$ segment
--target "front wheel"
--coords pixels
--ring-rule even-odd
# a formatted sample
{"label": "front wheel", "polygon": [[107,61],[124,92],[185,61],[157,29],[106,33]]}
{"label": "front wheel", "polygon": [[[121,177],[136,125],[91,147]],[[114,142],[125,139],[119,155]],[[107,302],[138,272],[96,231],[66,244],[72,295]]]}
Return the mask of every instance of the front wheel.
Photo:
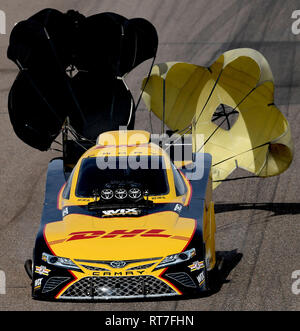
{"label": "front wheel", "polygon": [[216,262],[214,267],[212,270],[208,271],[208,281],[209,287],[212,292],[215,292],[219,290],[221,286],[222,282],[222,279],[221,274],[224,262],[224,257],[223,257],[216,255]]}
{"label": "front wheel", "polygon": [[25,261],[24,267],[27,274],[32,281],[33,275],[33,264],[31,259],[29,259]]}

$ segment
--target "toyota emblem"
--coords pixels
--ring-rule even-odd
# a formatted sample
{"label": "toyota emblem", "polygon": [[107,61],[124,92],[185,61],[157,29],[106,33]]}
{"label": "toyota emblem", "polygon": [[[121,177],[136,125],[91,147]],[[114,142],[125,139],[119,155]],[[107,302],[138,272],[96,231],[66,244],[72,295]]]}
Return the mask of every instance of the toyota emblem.
{"label": "toyota emblem", "polygon": [[114,193],[115,198],[121,200],[126,198],[127,197],[127,193],[126,189],[120,188],[115,190],[115,195]]}
{"label": "toyota emblem", "polygon": [[103,189],[101,192],[101,198],[104,200],[108,200],[112,199],[114,194],[112,190],[110,189]]}
{"label": "toyota emblem", "polygon": [[110,261],[110,266],[113,268],[121,268],[125,267],[127,263],[124,261],[112,261],[111,263]]}
{"label": "toyota emblem", "polygon": [[132,199],[139,199],[141,197],[142,193],[140,189],[138,188],[131,188],[128,192],[128,196]]}

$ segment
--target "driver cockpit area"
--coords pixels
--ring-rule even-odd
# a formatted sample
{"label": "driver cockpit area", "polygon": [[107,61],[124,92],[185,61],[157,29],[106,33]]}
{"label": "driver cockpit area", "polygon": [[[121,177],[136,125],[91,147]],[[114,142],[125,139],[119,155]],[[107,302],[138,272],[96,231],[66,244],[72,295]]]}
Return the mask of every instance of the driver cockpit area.
{"label": "driver cockpit area", "polygon": [[149,132],[138,130],[120,130],[103,133],[98,137],[96,145],[84,153],[75,166],[64,188],[62,195],[65,204],[88,204],[90,209],[103,209],[108,205],[128,207],[139,204],[143,207],[148,207],[155,202],[161,202],[184,203],[190,193],[189,182],[181,172],[175,167],[168,154],[158,145],[150,141],[151,136]]}

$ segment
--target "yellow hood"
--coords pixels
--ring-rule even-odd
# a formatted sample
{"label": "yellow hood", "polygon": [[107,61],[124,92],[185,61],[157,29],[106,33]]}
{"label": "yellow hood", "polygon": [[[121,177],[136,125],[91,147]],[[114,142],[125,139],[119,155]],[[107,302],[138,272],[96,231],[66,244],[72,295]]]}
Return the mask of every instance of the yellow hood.
{"label": "yellow hood", "polygon": [[196,226],[196,220],[181,218],[174,212],[166,211],[139,217],[98,218],[86,215],[72,214],[66,216],[63,221],[46,224],[44,233],[45,239],[49,247],[55,255],[75,259],[100,260],[123,260],[140,259],[158,257],[162,257],[180,252],[184,250],[193,236]]}

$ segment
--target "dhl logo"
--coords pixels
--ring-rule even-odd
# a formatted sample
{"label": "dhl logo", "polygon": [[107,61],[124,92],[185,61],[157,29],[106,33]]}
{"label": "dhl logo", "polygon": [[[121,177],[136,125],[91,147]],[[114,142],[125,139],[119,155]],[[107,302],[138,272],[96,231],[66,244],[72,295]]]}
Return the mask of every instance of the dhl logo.
{"label": "dhl logo", "polygon": [[150,229],[152,230],[142,229],[129,230],[123,229],[125,230],[115,230],[111,232],[101,231],[103,230],[97,231],[87,231],[73,232],[68,235],[68,238],[63,239],[50,242],[48,244],[56,244],[61,243],[67,241],[90,239],[99,238],[103,239],[118,238],[131,238],[135,237],[152,238],[168,238],[188,241],[190,238],[182,236],[175,236],[163,233],[167,230],[161,229]]}

